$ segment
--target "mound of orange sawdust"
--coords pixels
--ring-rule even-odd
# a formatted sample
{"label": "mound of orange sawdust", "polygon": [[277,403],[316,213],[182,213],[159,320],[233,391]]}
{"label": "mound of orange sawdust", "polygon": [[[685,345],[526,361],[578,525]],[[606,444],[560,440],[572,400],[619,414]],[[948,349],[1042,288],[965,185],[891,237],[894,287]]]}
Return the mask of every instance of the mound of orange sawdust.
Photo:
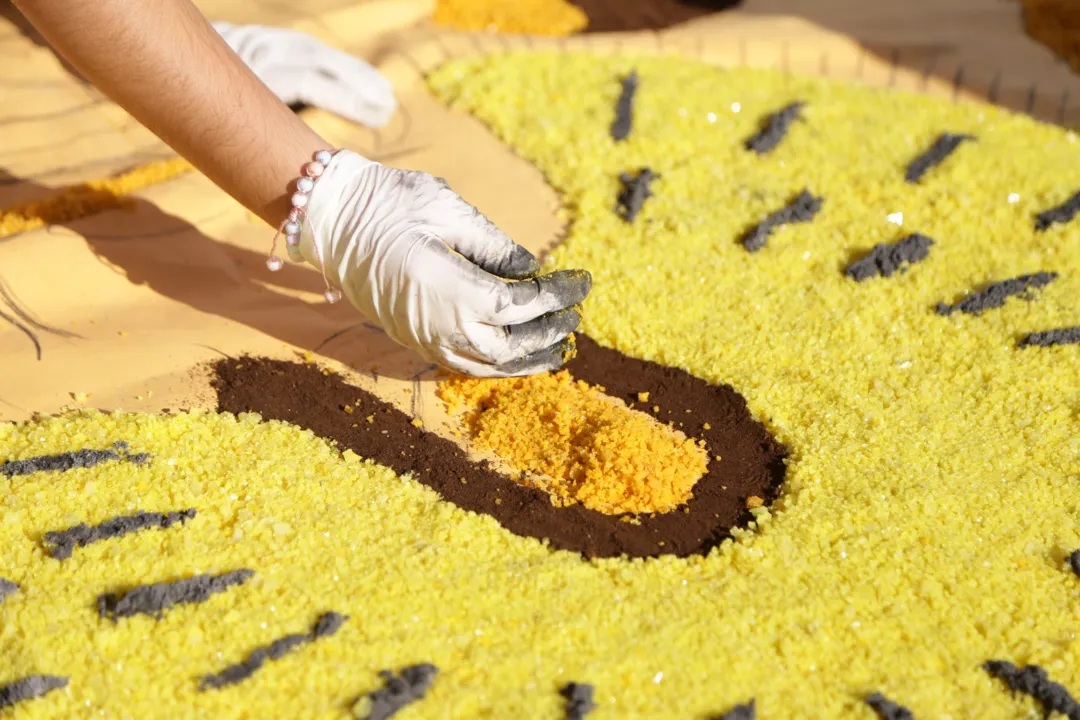
{"label": "mound of orange sawdust", "polygon": [[543,477],[530,479],[548,492],[555,504],[581,503],[587,508],[609,514],[667,512],[690,500],[695,482],[707,471],[708,455],[704,445],[603,393],[604,388],[576,380],[566,370],[524,378],[488,379],[453,377],[440,384],[439,395],[453,412],[462,413],[464,425],[477,447],[495,453],[516,469]]}
{"label": "mound of orange sawdust", "polygon": [[1021,0],[1024,10],[1024,22],[1029,35],[1069,63],[1075,71],[1080,72],[1080,3],[1076,0]]}

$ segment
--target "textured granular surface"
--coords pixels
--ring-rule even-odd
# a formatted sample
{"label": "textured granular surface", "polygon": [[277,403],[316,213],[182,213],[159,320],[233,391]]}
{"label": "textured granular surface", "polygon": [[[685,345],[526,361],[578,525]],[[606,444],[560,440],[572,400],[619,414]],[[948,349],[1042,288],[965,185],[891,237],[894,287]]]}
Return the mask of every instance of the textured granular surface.
{"label": "textured granular surface", "polygon": [[[18,703],[14,714],[28,718],[343,718],[359,697],[385,685],[378,672],[431,662],[442,670],[427,694],[400,713],[417,719],[564,718],[568,681],[593,684],[596,720],[716,718],[755,697],[755,716],[767,720],[872,719],[866,698],[876,691],[921,718],[1019,719],[1044,716],[1042,705],[1080,696],[1080,584],[1069,558],[1080,545],[1080,345],[1016,347],[1026,334],[1080,325],[1080,226],[1076,218],[1036,231],[1037,214],[1066,202],[1080,186],[1080,137],[997,109],[749,69],[725,70],[667,57],[508,54],[450,64],[429,79],[438,96],[479,118],[542,171],[564,199],[570,230],[551,267],[589,267],[595,286],[583,312],[583,331],[606,347],[699,377],[697,388],[735,388],[730,397],[790,450],[782,490],[706,554],[658,557],[586,559],[509,531],[497,515],[466,511],[415,477],[385,467],[413,450],[420,462],[434,456],[423,436],[391,461],[389,446],[370,445],[382,466],[293,425],[246,415],[193,412],[169,416],[81,413],[0,426],[0,463],[128,444],[147,463],[117,462],[0,477],[0,575],[21,588],[0,603],[0,688],[33,676],[68,677],[67,687]],[[92,601],[99,593],[238,568],[255,570],[252,580],[201,603],[175,605],[161,617],[100,618]],[[195,518],[169,529],[102,539],[57,563],[41,541],[48,531],[135,513],[195,508]],[[291,632],[305,631],[328,610],[353,616],[333,637],[299,647],[236,685],[199,693],[197,682]],[[649,380],[605,363],[602,378],[571,365],[573,375],[677,424],[679,371]],[[367,416],[345,413],[332,385],[298,386],[269,373],[251,393],[314,407],[319,435],[347,434]],[[853,259],[914,232],[938,241],[926,260],[886,281],[856,283],[842,273]],[[737,236],[806,186],[829,201],[813,222],[788,227],[758,253],[746,253]],[[936,315],[934,305],[999,280],[1054,271],[1056,281],[982,314]],[[663,174],[662,188],[630,226],[612,211],[620,172],[642,166]],[[806,100],[803,121],[765,157],[744,148],[763,116],[797,100]],[[903,180],[907,165],[944,131],[978,136],[914,185]],[[634,68],[641,77],[632,136],[616,144],[609,134],[621,77]],[[990,660],[1009,662],[1018,692],[983,669]],[[702,424],[700,435],[725,468],[732,456]],[[690,523],[702,498],[696,487],[690,510],[657,516]],[[509,480],[476,493],[499,499],[518,486]],[[586,525],[569,513],[562,527],[592,527],[605,543],[608,526]],[[467,468],[466,483],[488,478]]]}
{"label": "textured granular surface", "polygon": [[485,379],[456,376],[440,383],[438,393],[453,413],[461,414],[466,430],[478,448],[496,453],[514,468],[540,477],[530,477],[530,483],[550,494],[555,505],[563,506],[576,502],[605,514],[668,512],[689,501],[694,485],[707,469],[710,458],[703,442],[687,438],[685,434],[605,394],[603,388],[574,380],[567,370],[521,378]]}
{"label": "textured granular surface", "polygon": [[491,31],[512,34],[551,35],[557,36],[573,34],[586,26],[588,19],[585,12],[566,0],[436,0],[433,20],[436,24],[461,30],[474,31]]}
{"label": "textured granular surface", "polygon": [[[471,112],[542,172],[572,211],[567,241],[553,253],[552,267],[589,267],[595,284],[583,314],[583,331],[605,345],[735,387],[791,453],[782,497],[769,505],[770,520],[742,548],[737,570],[720,581],[743,590],[713,597],[715,612],[738,615],[740,642],[706,656],[725,663],[725,702],[697,714],[708,718],[753,696],[763,718],[870,718],[864,698],[877,691],[921,717],[1019,718],[1035,705],[1009,695],[980,668],[990,658],[1040,666],[1075,695],[1080,688],[1076,577],[1061,560],[1080,545],[1074,509],[1080,504],[1080,346],[1016,347],[1026,334],[1080,324],[1080,223],[1075,219],[1036,231],[1036,215],[1067,201],[1080,185],[1080,137],[995,108],[750,69],[707,68],[675,58],[595,57],[523,53],[457,62],[437,72],[429,83],[455,110]],[[880,243],[894,244],[913,232],[936,240],[930,256],[886,281],[853,282],[842,270]],[[936,315],[935,303],[960,301],[966,291],[1045,271],[1059,274],[1055,281],[979,314]],[[825,208],[808,223],[791,224],[754,254],[738,245],[742,233],[804,189],[825,199]],[[609,211],[620,171],[651,166],[664,183],[631,226]],[[642,79],[635,101],[635,133],[621,144],[606,137],[618,90],[609,79],[632,69]],[[804,118],[764,157],[745,148],[764,116],[800,100]],[[912,183],[905,182],[907,168],[945,133],[976,136]],[[844,691],[832,691],[830,678],[843,678]]]}
{"label": "textured granular surface", "polygon": [[588,17],[586,32],[621,32],[669,28],[711,14],[736,7],[741,4],[741,0],[573,0],[574,4],[583,9]]}
{"label": "textured granular surface", "polygon": [[[706,551],[728,536],[729,528],[750,520],[745,498],[753,496],[775,499],[784,474],[784,451],[746,411],[745,402],[729,387],[711,385],[682,371],[625,356],[578,335],[576,357],[566,366],[576,379],[605,387],[605,393],[703,441],[709,452],[723,460],[712,462],[693,488],[693,499],[683,508],[669,513],[642,516],[629,523],[625,517],[598,512],[577,504],[557,508],[545,491],[525,486],[471,459],[453,442],[413,425],[410,416],[314,365],[248,358],[239,363],[224,360],[215,365],[219,410],[236,413],[249,412],[295,424],[403,474],[408,473],[462,509],[490,515],[511,532],[548,541],[553,547],[575,551],[593,557],[687,555]],[[649,392],[648,403],[637,401],[640,392]]]}

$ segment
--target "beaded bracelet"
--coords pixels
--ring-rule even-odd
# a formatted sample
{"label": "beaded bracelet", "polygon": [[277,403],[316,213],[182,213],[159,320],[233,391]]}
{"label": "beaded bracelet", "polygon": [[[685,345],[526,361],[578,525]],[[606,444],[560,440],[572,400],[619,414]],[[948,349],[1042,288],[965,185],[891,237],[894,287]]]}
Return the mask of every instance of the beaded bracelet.
{"label": "beaded bracelet", "polygon": [[[316,182],[325,170],[336,151],[322,150],[315,153],[312,160],[303,166],[301,177],[295,182],[296,189],[291,199],[292,207],[287,217],[280,225],[275,235],[267,262],[268,269],[273,272],[279,271],[283,265],[281,258],[276,255],[277,238],[284,233],[289,257],[293,262],[302,263],[303,259],[299,251],[300,235],[309,199],[309,195],[314,188]],[[313,244],[326,289],[324,296],[330,304],[341,300],[341,291],[331,287],[326,275],[325,266],[318,243]]]}

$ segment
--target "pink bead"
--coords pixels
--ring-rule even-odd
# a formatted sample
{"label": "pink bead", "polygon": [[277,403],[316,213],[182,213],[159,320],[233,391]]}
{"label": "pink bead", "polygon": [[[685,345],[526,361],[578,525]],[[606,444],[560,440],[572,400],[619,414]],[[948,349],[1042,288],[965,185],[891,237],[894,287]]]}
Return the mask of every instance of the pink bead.
{"label": "pink bead", "polygon": [[324,168],[323,164],[317,161],[313,161],[306,164],[304,168],[304,174],[309,177],[314,178],[320,177],[323,173],[325,168]]}
{"label": "pink bead", "polygon": [[295,210],[305,207],[308,202],[308,198],[306,194],[299,192],[292,194],[291,203]]}

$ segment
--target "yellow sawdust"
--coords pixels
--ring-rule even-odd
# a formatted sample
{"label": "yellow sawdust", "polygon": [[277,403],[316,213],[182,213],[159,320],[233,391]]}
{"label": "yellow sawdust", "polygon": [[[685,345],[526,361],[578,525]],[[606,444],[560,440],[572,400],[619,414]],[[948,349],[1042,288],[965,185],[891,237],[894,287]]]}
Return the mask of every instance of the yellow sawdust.
{"label": "yellow sawdust", "polygon": [[603,389],[572,378],[566,370],[523,378],[483,379],[456,376],[440,383],[438,394],[453,412],[463,412],[465,426],[478,448],[495,452],[517,469],[543,476],[538,485],[560,505],[577,502],[590,509],[609,514],[667,512],[691,499],[693,486],[708,467],[708,454],[702,444],[605,394]]}
{"label": "yellow sawdust", "polygon": [[564,0],[438,0],[433,17],[434,23],[463,30],[486,30],[512,34],[524,34],[558,36],[573,34],[586,26],[589,20],[583,10]]}
{"label": "yellow sawdust", "polygon": [[[666,671],[659,694],[689,699],[720,672],[726,705],[756,696],[761,718],[872,717],[860,698],[876,689],[911,708],[916,717],[1017,718],[1034,705],[1008,694],[979,667],[990,658],[1037,663],[1080,696],[1080,581],[1061,561],[1080,541],[1080,346],[1020,350],[1015,343],[1029,332],[1080,325],[1080,221],[1035,232],[1034,214],[1062,203],[1080,188],[1080,145],[1075,134],[995,109],[750,69],[724,70],[677,59],[523,54],[448,64],[430,79],[435,92],[457,109],[473,113],[545,174],[562,195],[571,222],[567,241],[553,256],[554,267],[587,267],[595,278],[582,329],[601,342],[637,357],[686,368],[703,379],[732,384],[792,453],[783,495],[771,509],[754,509],[770,522],[707,560],[709,610],[680,612],[682,660],[670,665],[645,653],[633,665]],[[1030,301],[1014,299],[979,316],[934,314],[935,303],[955,301],[973,288],[1042,269],[1061,274]],[[937,241],[926,260],[891,278],[855,283],[842,270],[878,242],[894,242],[911,231]],[[761,252],[749,254],[738,241],[743,232],[806,187],[825,200],[814,222],[780,228]],[[805,116],[773,153],[760,157],[743,147],[765,116],[795,100],[806,100]],[[613,212],[620,173],[649,167],[661,175],[635,224],[628,225]],[[904,183],[904,168],[944,131],[977,135],[917,185]],[[619,144],[607,136],[623,76],[636,67],[640,78],[631,137]],[[709,716],[705,702],[669,708],[636,699],[619,704],[624,718]],[[708,637],[713,644],[701,655],[689,650]],[[621,651],[607,644],[595,655],[616,656]]]}
{"label": "yellow sawdust", "polygon": [[0,238],[54,224],[73,221],[108,210],[130,206],[131,200],[127,196],[134,192],[193,170],[193,166],[187,161],[179,158],[173,158],[146,164],[112,178],[94,180],[60,189],[56,193],[42,199],[0,209]]}
{"label": "yellow sawdust", "polygon": [[[419,486],[282,424],[201,414],[170,417],[85,415],[0,427],[0,461],[125,441],[155,457],[145,467],[113,462],[96,468],[0,479],[0,574],[22,588],[0,604],[0,684],[37,672],[71,676],[68,688],[18,706],[13,715],[26,718],[347,717],[350,702],[381,684],[375,673],[429,660],[443,669],[427,698],[401,713],[408,718],[557,718],[565,715],[558,688],[571,681],[596,685],[597,719],[713,717],[754,696],[763,719],[873,718],[862,698],[877,690],[912,708],[916,717],[1000,720],[1037,716],[1033,701],[1011,695],[979,668],[990,657],[1043,665],[1054,679],[1080,695],[1080,582],[1062,561],[1080,542],[1080,347],[1017,350],[1015,340],[1030,331],[1080,324],[1080,222],[1035,234],[1032,216],[1080,189],[1080,146],[1075,135],[997,111],[750,70],[725,72],[678,60],[532,55],[449,65],[432,79],[438,94],[487,121],[562,190],[573,225],[555,265],[592,269],[595,281],[584,329],[599,340],[639,357],[684,367],[711,381],[730,382],[792,452],[787,483],[772,508],[755,508],[756,523],[704,558],[588,562],[505,532],[493,519],[461,511]],[[163,617],[102,622],[94,598],[119,587],[241,567],[258,572],[249,584]],[[59,564],[41,550],[43,532],[132,512],[186,509],[200,513],[186,525],[91,545]],[[287,633],[304,631],[327,609],[352,616],[339,633],[269,664],[234,689],[198,694],[196,679]],[[1040,269],[1062,274],[1029,302],[1014,300],[981,316],[935,316],[932,307],[982,283]],[[902,275],[855,284],[840,272],[852,257],[912,230],[937,240],[929,258]],[[783,228],[754,256],[735,242],[743,230],[805,185],[826,199],[815,222]],[[760,158],[741,149],[761,116],[797,98],[807,100],[806,119],[772,155]],[[620,172],[648,164],[663,175],[635,225],[627,226],[612,213]],[[942,130],[978,134],[917,187],[902,183],[903,166]],[[606,138],[620,79],[633,65],[642,77],[634,134],[620,146]],[[903,228],[886,218],[903,211]]]}

